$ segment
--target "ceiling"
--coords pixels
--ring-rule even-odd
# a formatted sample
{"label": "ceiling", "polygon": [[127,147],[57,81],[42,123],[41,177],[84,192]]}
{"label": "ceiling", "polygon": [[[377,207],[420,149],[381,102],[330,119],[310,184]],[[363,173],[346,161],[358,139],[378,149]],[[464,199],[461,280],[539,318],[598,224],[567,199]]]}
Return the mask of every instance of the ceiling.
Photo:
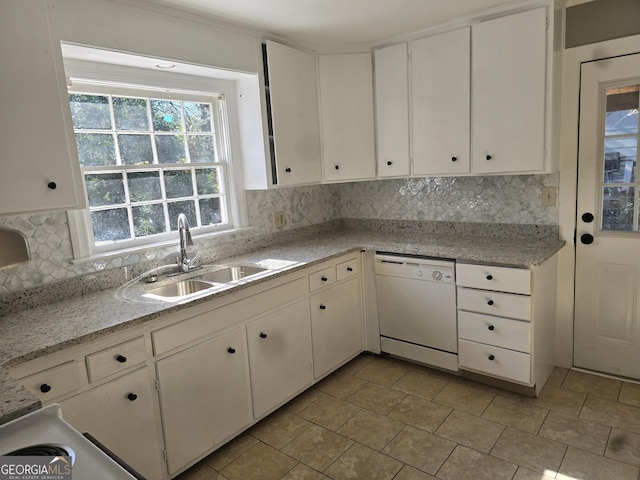
{"label": "ceiling", "polygon": [[[473,16],[482,12],[514,4],[522,4],[522,0],[144,0],[148,3],[161,5],[266,32],[278,36],[287,38],[310,47],[363,44],[370,45],[405,34],[448,23],[461,18]],[[574,4],[589,0],[569,0]]]}

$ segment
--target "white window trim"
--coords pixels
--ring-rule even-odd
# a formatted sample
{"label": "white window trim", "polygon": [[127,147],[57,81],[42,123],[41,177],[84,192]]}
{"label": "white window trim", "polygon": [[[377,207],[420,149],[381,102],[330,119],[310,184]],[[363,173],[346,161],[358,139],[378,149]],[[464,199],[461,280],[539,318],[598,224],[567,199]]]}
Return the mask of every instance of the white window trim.
{"label": "white window trim", "polygon": [[[191,75],[82,60],[65,58],[65,72],[69,83],[79,80],[88,80],[92,82],[102,82],[150,90],[150,86],[162,90],[174,90],[211,96],[211,91],[225,96],[228,139],[229,144],[221,146],[227,149],[227,184],[228,212],[232,228],[225,230],[215,230],[208,232],[192,232],[195,240],[237,233],[248,229],[248,215],[242,180],[242,172],[240,158],[241,152],[238,111],[236,100],[235,84],[233,80],[217,78],[220,72],[214,68],[198,67],[198,75]],[[147,243],[111,249],[107,251],[98,251],[93,243],[92,228],[88,205],[86,209],[68,212],[69,229],[73,250],[73,263],[83,263],[120,256],[142,251],[148,251],[165,248],[176,243],[177,239],[172,239],[169,233]],[[203,72],[212,76],[202,76]],[[86,189],[83,182],[86,197]],[[235,153],[236,159],[232,158]]]}

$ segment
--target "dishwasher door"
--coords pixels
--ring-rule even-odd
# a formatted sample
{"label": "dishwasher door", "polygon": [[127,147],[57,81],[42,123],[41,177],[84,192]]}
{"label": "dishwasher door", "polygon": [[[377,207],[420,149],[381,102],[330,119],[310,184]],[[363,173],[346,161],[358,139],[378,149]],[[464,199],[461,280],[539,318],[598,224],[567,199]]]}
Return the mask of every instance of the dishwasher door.
{"label": "dishwasher door", "polygon": [[376,255],[376,286],[382,350],[394,354],[453,370],[457,370],[457,340],[456,295],[454,273],[454,263],[450,261],[383,255]]}

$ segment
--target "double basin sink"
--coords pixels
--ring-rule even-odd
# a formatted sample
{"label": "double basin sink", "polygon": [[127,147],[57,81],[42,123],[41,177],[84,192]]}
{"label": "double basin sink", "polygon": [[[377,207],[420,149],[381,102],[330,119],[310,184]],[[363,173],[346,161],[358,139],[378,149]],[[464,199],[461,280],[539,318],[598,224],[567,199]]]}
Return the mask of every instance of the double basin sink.
{"label": "double basin sink", "polygon": [[266,267],[244,266],[233,266],[200,275],[194,278],[181,280],[148,290],[147,294],[159,297],[172,298],[176,298],[183,297],[221,286],[266,271]]}

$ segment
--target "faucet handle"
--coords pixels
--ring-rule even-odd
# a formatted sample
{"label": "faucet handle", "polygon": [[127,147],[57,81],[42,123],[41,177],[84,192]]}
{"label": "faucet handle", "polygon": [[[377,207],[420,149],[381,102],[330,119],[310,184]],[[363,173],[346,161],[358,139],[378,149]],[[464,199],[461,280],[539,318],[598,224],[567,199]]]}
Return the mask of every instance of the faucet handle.
{"label": "faucet handle", "polygon": [[196,254],[193,258],[189,259],[187,259],[188,264],[191,265],[198,261],[200,258],[200,254]]}

